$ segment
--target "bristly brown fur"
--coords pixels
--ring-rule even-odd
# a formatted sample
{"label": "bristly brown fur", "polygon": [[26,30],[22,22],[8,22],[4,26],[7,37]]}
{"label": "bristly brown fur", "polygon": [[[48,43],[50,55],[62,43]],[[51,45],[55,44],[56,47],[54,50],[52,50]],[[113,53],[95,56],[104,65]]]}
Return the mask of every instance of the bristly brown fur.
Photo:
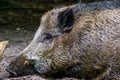
{"label": "bristly brown fur", "polygon": [[[26,55],[26,59],[31,59],[36,61],[34,67],[34,68],[40,75],[49,76],[54,76],[55,78],[55,74],[56,74],[69,77],[76,77],[81,79],[90,80],[107,80],[112,78],[111,75],[120,75],[120,61],[119,63],[120,57],[120,2],[108,1],[104,1],[106,2],[100,2],[85,4],[78,4],[55,9],[49,11],[42,16],[41,20],[41,24],[37,32],[36,33],[34,38],[30,45],[24,49],[21,53],[22,55]],[[50,34],[53,38],[53,42],[46,44],[40,41],[43,41],[46,35],[44,33]],[[70,19],[72,19],[74,23],[73,25],[69,23],[69,17],[73,17],[74,16],[75,17]],[[58,17],[58,16],[62,14],[65,16]],[[14,66],[10,65],[14,71]],[[62,31],[64,30],[70,30],[69,34],[68,31]],[[63,21],[62,19],[61,17],[63,17]],[[18,63],[20,62],[16,62],[16,64]],[[69,27],[67,26],[70,25]]]}

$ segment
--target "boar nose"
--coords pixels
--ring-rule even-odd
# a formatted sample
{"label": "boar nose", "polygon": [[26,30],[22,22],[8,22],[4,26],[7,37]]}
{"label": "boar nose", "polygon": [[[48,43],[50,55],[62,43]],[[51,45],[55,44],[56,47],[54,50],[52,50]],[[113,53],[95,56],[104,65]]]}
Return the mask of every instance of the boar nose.
{"label": "boar nose", "polygon": [[5,69],[8,73],[9,71],[10,76],[17,76],[16,72],[12,71],[13,70],[9,67],[8,67]]}

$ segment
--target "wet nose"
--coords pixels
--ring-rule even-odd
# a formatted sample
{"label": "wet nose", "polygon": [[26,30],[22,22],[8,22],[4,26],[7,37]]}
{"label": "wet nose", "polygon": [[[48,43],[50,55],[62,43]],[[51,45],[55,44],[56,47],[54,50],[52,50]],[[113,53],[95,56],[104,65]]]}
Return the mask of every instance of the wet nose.
{"label": "wet nose", "polygon": [[10,76],[17,76],[16,72],[12,71],[10,67],[8,67],[7,66],[6,71],[10,73]]}

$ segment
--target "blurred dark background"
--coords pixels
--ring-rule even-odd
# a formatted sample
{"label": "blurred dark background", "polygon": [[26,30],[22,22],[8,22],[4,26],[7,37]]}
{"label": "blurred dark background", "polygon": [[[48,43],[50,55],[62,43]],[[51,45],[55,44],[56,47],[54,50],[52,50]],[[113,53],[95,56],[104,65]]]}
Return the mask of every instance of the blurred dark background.
{"label": "blurred dark background", "polygon": [[69,5],[81,2],[84,3],[94,2],[101,1],[105,1],[103,0],[0,0],[0,29],[15,29],[19,30],[21,29],[32,30],[36,30],[38,28],[40,21],[40,19],[41,15],[42,15],[47,11],[57,6],[65,5]]}

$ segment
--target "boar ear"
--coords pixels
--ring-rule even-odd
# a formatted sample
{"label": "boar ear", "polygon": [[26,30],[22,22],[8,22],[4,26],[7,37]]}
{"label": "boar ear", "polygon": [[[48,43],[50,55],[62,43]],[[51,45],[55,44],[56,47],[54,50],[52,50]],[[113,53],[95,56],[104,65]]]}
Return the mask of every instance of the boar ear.
{"label": "boar ear", "polygon": [[60,31],[60,32],[65,33],[63,32],[68,33],[72,30],[74,22],[74,17],[72,9],[68,8],[67,9],[63,11],[58,14],[58,25],[57,26]]}

